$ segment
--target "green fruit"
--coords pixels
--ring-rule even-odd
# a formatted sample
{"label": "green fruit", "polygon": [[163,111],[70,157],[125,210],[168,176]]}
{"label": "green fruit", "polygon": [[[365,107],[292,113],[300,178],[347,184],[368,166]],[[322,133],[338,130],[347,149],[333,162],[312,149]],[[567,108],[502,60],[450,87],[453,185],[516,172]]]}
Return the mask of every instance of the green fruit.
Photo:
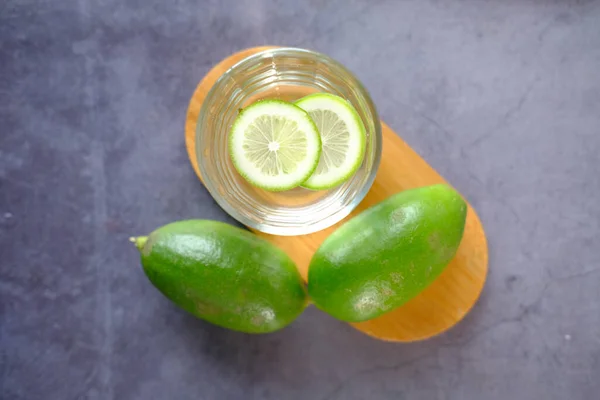
{"label": "green fruit", "polygon": [[316,306],[335,317],[348,322],[358,322],[372,319],[396,308],[414,297],[434,281],[454,256],[462,238],[466,217],[467,207],[465,201],[450,187],[441,184],[401,192],[370,208],[343,225],[324,241],[311,260],[308,276],[308,292]]}
{"label": "green fruit", "polygon": [[168,298],[185,310],[211,323],[234,330],[250,333],[265,333],[280,329],[294,321],[303,311],[307,303],[306,289],[294,263],[282,250],[249,232],[217,221],[199,220],[188,220],[168,224],[154,231],[147,237],[132,238],[140,251],[143,268],[150,281]]}

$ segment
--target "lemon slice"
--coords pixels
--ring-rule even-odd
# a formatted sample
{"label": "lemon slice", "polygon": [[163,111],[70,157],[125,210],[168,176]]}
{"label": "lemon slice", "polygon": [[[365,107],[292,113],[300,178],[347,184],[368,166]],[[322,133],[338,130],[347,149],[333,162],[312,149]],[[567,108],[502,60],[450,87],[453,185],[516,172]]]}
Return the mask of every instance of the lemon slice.
{"label": "lemon slice", "polygon": [[229,152],[234,165],[237,170],[248,182],[257,187],[270,191],[282,191],[291,189],[300,185],[310,177],[317,167],[321,151],[321,143],[320,136],[314,123],[307,113],[297,106],[293,104],[278,100],[265,100],[254,103],[242,110],[236,119],[232,127],[229,138]]}
{"label": "lemon slice", "polygon": [[295,103],[307,112],[315,123],[321,136],[322,150],[318,165],[314,173],[301,186],[314,190],[323,190],[337,186],[351,177],[358,169],[362,163],[365,154],[366,140],[366,129],[359,115],[350,103],[341,97],[332,94],[318,93],[304,97]]}

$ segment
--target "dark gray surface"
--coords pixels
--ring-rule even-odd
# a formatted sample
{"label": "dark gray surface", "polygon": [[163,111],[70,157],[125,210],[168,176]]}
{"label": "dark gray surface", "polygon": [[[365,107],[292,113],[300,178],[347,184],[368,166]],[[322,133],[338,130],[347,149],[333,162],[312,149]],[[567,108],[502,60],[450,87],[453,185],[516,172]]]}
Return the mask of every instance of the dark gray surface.
{"label": "dark gray surface", "polygon": [[[0,3],[0,281],[1,333],[0,399],[436,399],[440,400],[501,399],[594,399],[600,391],[600,157],[600,1],[538,0],[476,1],[263,1],[103,0],[57,1],[5,0]],[[291,327],[272,335],[250,336],[215,328],[176,309],[149,284],[139,267],[138,256],[126,238],[176,219],[198,217],[230,221],[194,176],[183,146],[183,127],[187,104],[195,86],[212,65],[236,50],[260,44],[303,46],[326,52],[355,71],[372,93],[383,119],[472,201],[481,216],[489,237],[490,271],[483,297],[466,319],[448,333],[426,342],[403,345],[375,341],[311,308]]]}

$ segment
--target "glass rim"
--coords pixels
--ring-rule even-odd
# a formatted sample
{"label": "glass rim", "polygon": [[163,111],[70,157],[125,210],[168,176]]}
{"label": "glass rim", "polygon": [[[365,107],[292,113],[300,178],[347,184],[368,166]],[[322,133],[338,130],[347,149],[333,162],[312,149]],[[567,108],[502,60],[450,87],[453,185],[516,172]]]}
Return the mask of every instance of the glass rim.
{"label": "glass rim", "polygon": [[[382,128],[376,107],[368,91],[357,77],[341,63],[322,53],[307,49],[292,47],[272,47],[252,54],[244,58],[225,70],[215,82],[204,99],[197,120],[195,136],[196,158],[204,185],[211,196],[224,211],[240,223],[248,228],[269,234],[280,236],[294,236],[314,233],[332,226],[346,218],[363,200],[371,188],[376,176],[382,156]],[[271,57],[276,54],[289,55],[305,55],[319,58],[341,70],[349,76],[365,101],[373,117],[374,132],[374,153],[372,167],[368,177],[354,198],[351,206],[347,205],[318,221],[304,226],[289,228],[283,233],[279,227],[257,222],[247,217],[219,195],[217,189],[212,181],[206,178],[208,174],[204,164],[201,149],[202,126],[207,114],[207,104],[213,103],[219,88],[225,80],[230,78],[235,72],[264,58]]]}

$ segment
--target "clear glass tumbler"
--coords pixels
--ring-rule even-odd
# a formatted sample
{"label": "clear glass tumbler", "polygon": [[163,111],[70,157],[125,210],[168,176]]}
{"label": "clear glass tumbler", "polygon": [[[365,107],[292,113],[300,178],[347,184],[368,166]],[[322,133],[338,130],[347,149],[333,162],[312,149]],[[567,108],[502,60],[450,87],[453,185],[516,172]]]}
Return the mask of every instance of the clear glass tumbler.
{"label": "clear glass tumbler", "polygon": [[[374,105],[367,91],[354,75],[339,63],[323,54],[298,48],[277,48],[255,54],[244,59],[225,72],[210,90],[201,108],[196,133],[196,151],[199,167],[206,187],[217,202],[227,213],[246,226],[270,234],[286,236],[308,234],[324,229],[342,220],[360,203],[372,185],[381,158],[382,138],[380,122]],[[347,99],[357,110],[366,128],[367,136],[366,154],[362,164],[354,176],[339,186],[329,190],[315,191],[299,188],[284,192],[269,192],[253,187],[238,174],[230,159],[228,151],[228,134],[239,110],[260,99],[271,98],[293,101],[313,92],[329,92]]]}

